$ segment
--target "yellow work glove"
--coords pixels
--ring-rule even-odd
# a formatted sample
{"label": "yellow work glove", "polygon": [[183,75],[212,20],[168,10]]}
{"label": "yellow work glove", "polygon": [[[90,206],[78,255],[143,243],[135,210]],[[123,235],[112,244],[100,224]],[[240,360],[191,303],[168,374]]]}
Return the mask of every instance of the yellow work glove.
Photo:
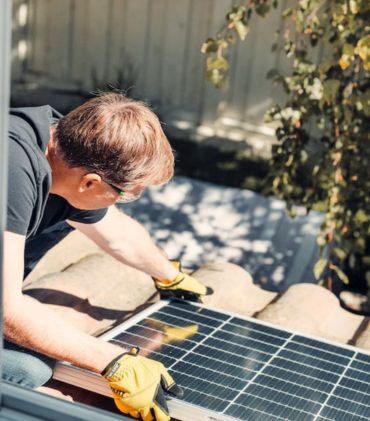
{"label": "yellow work glove", "polygon": [[180,262],[176,261],[170,262],[180,271],[176,278],[172,280],[166,280],[154,278],[155,285],[160,294],[162,298],[177,298],[189,300],[194,301],[199,301],[201,296],[213,294],[212,288],[207,287],[193,277],[185,273],[181,272],[181,267]]}
{"label": "yellow work glove", "polygon": [[134,347],[130,352],[121,355],[111,362],[101,374],[107,379],[111,388],[116,406],[122,412],[130,415],[135,418],[140,418],[145,421],[170,421],[169,413],[164,392],[176,397],[183,397],[183,391],[174,381],[163,365],[162,363],[138,355],[139,349]]}

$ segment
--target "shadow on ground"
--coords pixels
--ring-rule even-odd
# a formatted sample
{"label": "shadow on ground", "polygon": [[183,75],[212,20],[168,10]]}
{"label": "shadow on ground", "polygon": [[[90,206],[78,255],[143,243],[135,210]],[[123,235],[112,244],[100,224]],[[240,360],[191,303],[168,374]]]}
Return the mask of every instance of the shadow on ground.
{"label": "shadow on ground", "polygon": [[284,201],[266,198],[249,190],[217,186],[212,184],[183,177],[175,177],[173,181],[166,186],[149,189],[139,201],[121,206],[123,210],[145,225],[153,237],[171,258],[180,259],[185,267],[196,268],[207,262],[214,261],[235,263],[243,267],[252,274],[255,282],[267,289],[280,291],[295,283],[304,282],[314,282],[312,267],[318,257],[318,248],[316,244],[316,236],[322,221],[322,215],[316,212],[306,215],[304,209],[298,209],[298,216],[293,220],[286,214]]}

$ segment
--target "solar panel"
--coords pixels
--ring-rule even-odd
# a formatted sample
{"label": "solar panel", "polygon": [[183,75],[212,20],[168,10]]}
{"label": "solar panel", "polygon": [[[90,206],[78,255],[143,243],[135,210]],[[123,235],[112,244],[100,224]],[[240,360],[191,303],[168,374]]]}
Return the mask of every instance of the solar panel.
{"label": "solar panel", "polygon": [[[353,347],[339,345],[277,328],[254,319],[242,317],[211,309],[205,306],[186,302],[162,301],[104,336],[106,340],[124,346],[140,346],[142,354],[163,362],[185,393],[181,402],[174,398],[169,405],[172,416],[182,420],[294,420],[301,421],[344,420],[370,420],[370,355]],[[92,390],[91,380],[87,387]],[[105,390],[99,393],[110,394]]]}

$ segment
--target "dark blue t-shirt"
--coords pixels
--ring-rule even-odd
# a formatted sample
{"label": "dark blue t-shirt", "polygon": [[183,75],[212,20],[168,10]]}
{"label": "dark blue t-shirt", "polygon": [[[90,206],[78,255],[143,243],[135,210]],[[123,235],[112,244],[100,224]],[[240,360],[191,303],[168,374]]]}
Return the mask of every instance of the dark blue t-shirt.
{"label": "dark blue t-shirt", "polygon": [[50,129],[52,122],[63,116],[50,106],[11,109],[10,114],[9,139],[9,166],[7,216],[6,230],[26,236],[26,248],[28,240],[34,243],[36,239],[45,230],[67,219],[87,224],[99,221],[106,214],[107,209],[88,210],[90,211],[76,209],[61,197],[50,193],[51,181],[51,170],[45,155],[45,151],[50,138]]}

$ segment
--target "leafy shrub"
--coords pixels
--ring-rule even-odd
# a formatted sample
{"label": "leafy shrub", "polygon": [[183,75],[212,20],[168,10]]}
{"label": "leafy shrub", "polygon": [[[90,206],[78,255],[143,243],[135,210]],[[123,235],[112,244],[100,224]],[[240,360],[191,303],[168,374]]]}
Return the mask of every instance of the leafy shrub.
{"label": "leafy shrub", "polygon": [[[370,4],[368,0],[301,0],[282,12],[282,17],[290,20],[294,30],[277,36],[280,41],[273,44],[272,49],[283,48],[286,56],[292,63],[290,74],[282,74],[273,68],[266,76],[281,85],[287,94],[284,103],[274,105],[266,112],[266,122],[278,121],[276,136],[279,141],[274,149],[271,170],[271,188],[274,194],[286,201],[289,210],[293,213],[295,204],[303,204],[309,210],[313,208],[324,210],[326,217],[317,240],[321,248],[321,258],[314,267],[315,277],[330,285],[334,273],[345,283],[349,283],[348,272],[360,265],[369,284],[370,282],[370,215],[370,140],[369,136],[370,94],[369,78],[370,66]],[[207,39],[202,47],[202,52],[207,54],[207,77],[217,87],[221,87],[227,78],[229,65],[226,52],[237,39],[245,40],[254,15],[264,16],[279,5],[277,0],[252,0],[234,5],[227,15],[225,23],[215,37]],[[308,52],[319,47],[325,51],[324,59],[316,63]]]}

